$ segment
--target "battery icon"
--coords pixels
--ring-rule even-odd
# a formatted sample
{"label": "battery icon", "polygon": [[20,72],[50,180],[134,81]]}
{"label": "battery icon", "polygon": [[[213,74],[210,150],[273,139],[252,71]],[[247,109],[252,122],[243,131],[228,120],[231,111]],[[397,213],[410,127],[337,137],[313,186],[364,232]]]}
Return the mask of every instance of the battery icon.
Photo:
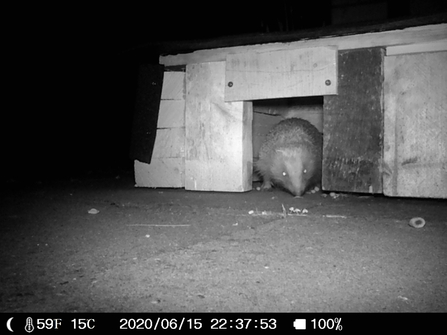
{"label": "battery icon", "polygon": [[306,330],[306,319],[295,319],[293,323],[294,328],[297,330]]}

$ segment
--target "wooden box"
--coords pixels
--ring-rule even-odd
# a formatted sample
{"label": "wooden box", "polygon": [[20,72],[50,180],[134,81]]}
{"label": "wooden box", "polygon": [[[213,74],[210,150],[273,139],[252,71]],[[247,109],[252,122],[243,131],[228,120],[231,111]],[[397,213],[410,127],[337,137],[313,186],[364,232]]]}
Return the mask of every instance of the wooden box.
{"label": "wooden box", "polygon": [[[428,197],[447,198],[447,56],[447,23],[383,31],[375,30],[365,33],[293,41],[203,49],[185,53],[160,56],[160,63],[167,66],[160,103],[157,134],[150,164],[135,161],[136,186],[157,187],[184,187],[189,190],[241,192],[251,190],[253,161],[256,157],[263,138],[271,126],[283,117],[297,116],[309,119],[324,135],[322,187],[327,191],[370,193],[383,193],[389,196]],[[268,107],[259,107],[258,100],[299,98],[319,97],[323,103],[315,110],[276,111],[272,113]],[[179,71],[169,72],[170,66],[183,68]],[[261,114],[253,116],[253,110]]]}

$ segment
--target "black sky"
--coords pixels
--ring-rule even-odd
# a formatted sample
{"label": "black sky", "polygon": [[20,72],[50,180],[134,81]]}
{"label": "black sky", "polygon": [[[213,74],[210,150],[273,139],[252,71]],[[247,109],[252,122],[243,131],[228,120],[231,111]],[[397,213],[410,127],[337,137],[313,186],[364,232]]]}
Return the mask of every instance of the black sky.
{"label": "black sky", "polygon": [[317,28],[330,24],[330,0],[314,0],[312,1],[280,1],[268,3],[236,1],[216,2],[166,2],[153,7],[149,1],[138,5],[108,2],[103,5],[72,3],[51,4],[45,7],[41,4],[20,4],[3,12],[13,22],[8,26],[5,69],[10,75],[8,99],[12,100],[12,105],[4,109],[2,139],[4,161],[2,179],[50,178],[54,176],[65,176],[96,169],[132,168],[128,155],[138,67],[140,63],[156,63],[159,55],[151,53],[149,46],[156,41],[207,39],[251,33],[260,33]]}

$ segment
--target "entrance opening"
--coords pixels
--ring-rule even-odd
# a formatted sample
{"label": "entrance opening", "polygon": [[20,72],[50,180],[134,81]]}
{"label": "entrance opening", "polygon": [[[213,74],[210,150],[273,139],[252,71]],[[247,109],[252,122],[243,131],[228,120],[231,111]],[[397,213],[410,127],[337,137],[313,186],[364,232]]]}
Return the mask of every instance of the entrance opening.
{"label": "entrance opening", "polygon": [[[257,161],[259,157],[259,150],[267,134],[272,127],[283,119],[295,117],[305,119],[311,123],[321,132],[323,132],[323,106],[324,96],[316,96],[314,97],[300,97],[275,99],[257,100],[253,101],[253,126],[252,130],[253,152],[253,162]],[[261,179],[254,172],[253,177],[253,181],[258,181]]]}

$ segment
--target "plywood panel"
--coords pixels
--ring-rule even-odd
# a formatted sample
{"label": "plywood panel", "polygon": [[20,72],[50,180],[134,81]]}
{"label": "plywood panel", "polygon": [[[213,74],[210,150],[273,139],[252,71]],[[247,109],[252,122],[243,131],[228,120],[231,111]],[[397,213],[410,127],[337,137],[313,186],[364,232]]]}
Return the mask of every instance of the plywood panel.
{"label": "plywood panel", "polygon": [[152,158],[177,158],[184,157],[185,130],[184,126],[179,128],[174,128],[158,129],[156,138]]}
{"label": "plywood panel", "polygon": [[391,196],[447,198],[447,52],[437,52],[385,57],[385,95],[384,174],[384,194]]}
{"label": "plywood panel", "polygon": [[153,158],[150,164],[149,164],[135,160],[134,164],[135,176],[135,186],[140,187],[149,187],[154,188],[158,187],[169,188],[180,188],[184,187],[184,158]]}
{"label": "plywood panel", "polygon": [[224,103],[225,62],[217,62],[215,63],[191,64],[186,67],[186,88],[187,92],[186,99],[185,122],[186,143],[185,170],[185,188],[189,190],[232,191],[246,191],[251,189],[252,161],[252,145],[251,141],[252,123],[252,102],[244,102]]}
{"label": "plywood panel", "polygon": [[[153,147],[150,158],[147,162],[137,158],[134,165],[136,186],[143,187],[184,187],[184,143],[185,143],[184,112],[185,105],[184,94],[185,90],[184,85],[185,72],[165,72],[163,76],[163,85],[159,86],[157,101],[158,113],[158,118],[152,118],[150,124],[151,128],[158,127],[155,132],[154,141],[150,143]],[[146,85],[145,90],[153,90],[156,85],[156,81],[150,78],[145,81]],[[149,124],[145,124],[142,128],[146,130]],[[148,143],[140,143],[140,145],[148,146]]]}
{"label": "plywood panel", "polygon": [[323,189],[327,190],[372,193],[382,193],[381,167],[382,151],[383,103],[383,55],[384,51],[380,48],[339,51],[339,94],[335,96],[325,96],[324,103],[323,133],[324,137],[323,154]]}
{"label": "plywood panel", "polygon": [[185,100],[160,100],[160,106],[158,122],[158,128],[184,127]]}
{"label": "plywood panel", "polygon": [[234,101],[264,99],[309,96],[337,94],[337,50],[333,48],[321,48],[301,49],[260,53],[252,52],[237,54],[228,54],[226,61],[226,70],[225,101]]}
{"label": "plywood panel", "polygon": [[163,67],[156,65],[141,65],[139,71],[138,84],[133,122],[130,155],[130,159],[136,159],[143,162],[150,163],[152,155],[154,143],[156,135],[157,121],[159,113],[161,90],[162,92],[163,71]]}
{"label": "plywood panel", "polygon": [[183,100],[185,97],[185,72],[165,72],[164,74],[162,92],[161,98],[165,100]]}

